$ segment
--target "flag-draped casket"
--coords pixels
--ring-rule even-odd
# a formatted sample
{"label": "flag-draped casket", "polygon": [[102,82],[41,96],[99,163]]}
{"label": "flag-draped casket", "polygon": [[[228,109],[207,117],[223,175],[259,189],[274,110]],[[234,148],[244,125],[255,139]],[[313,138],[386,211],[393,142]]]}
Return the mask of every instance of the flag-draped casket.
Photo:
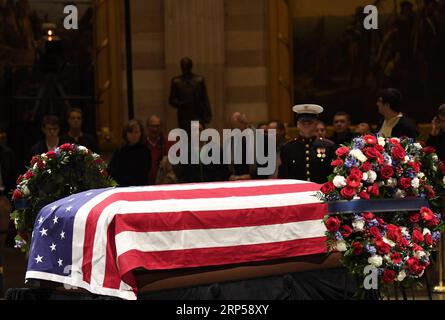
{"label": "flag-draped casket", "polygon": [[260,180],[250,181],[156,186],[100,189],[80,193],[57,201],[43,208],[37,217],[33,234],[26,278],[51,281],[85,289],[93,293],[135,300],[138,286],[133,271],[142,268],[149,271],[169,270],[238,264],[321,254],[326,252],[325,229],[322,219],[327,212],[327,204],[321,202],[315,195],[321,186],[316,184],[297,180]]}

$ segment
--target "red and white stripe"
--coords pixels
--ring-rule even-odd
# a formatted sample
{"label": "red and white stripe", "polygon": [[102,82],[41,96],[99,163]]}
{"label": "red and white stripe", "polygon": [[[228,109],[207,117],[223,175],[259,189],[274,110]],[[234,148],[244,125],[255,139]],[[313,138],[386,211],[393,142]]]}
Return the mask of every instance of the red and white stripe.
{"label": "red and white stripe", "polygon": [[84,288],[94,293],[110,295],[128,299],[136,299],[136,285],[131,271],[137,268],[144,268],[148,270],[161,270],[262,261],[321,253],[325,252],[325,228],[321,220],[327,211],[326,204],[321,203],[314,195],[321,187],[317,184],[294,180],[260,180],[254,181],[120,188],[109,190],[89,200],[79,209],[74,222],[72,272],[69,280],[64,282]]}

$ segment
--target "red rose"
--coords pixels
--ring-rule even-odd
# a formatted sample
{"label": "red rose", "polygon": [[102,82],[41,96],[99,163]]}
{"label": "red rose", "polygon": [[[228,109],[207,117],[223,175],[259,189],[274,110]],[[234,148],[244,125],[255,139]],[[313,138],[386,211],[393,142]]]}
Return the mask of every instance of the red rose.
{"label": "red rose", "polygon": [[343,160],[339,158],[331,162],[331,166],[338,167],[342,167],[343,165]]}
{"label": "red rose", "polygon": [[355,194],[355,189],[348,186],[342,189],[340,193],[341,193],[342,197],[349,200],[353,198]]}
{"label": "red rose", "polygon": [[19,200],[23,198],[23,194],[18,190],[16,190],[18,189],[14,190],[12,198],[14,199],[12,200]]}
{"label": "red rose", "polygon": [[102,170],[101,172],[102,176],[106,177],[110,176],[109,175],[107,170]]}
{"label": "red rose", "polygon": [[419,243],[424,241],[425,240],[423,235],[418,229],[414,229],[413,231],[412,238],[415,243]]}
{"label": "red rose", "polygon": [[356,175],[350,175],[347,179],[347,186],[353,188],[358,188],[360,186],[361,182],[361,178]]}
{"label": "red rose", "polygon": [[376,217],[376,219],[381,227],[382,226],[385,224],[385,223],[383,219],[379,217]]}
{"label": "red rose", "polygon": [[409,189],[411,186],[412,179],[410,178],[401,178],[399,182],[400,185],[402,189]]}
{"label": "red rose", "polygon": [[390,252],[391,248],[390,245],[384,242],[382,241],[384,240],[377,240],[375,241],[376,245],[376,248],[379,254],[384,255]]}
{"label": "red rose", "polygon": [[408,165],[416,172],[414,173],[419,173],[420,171],[420,164],[417,162],[409,162]]}
{"label": "red rose", "polygon": [[362,214],[363,218],[364,218],[369,221],[373,219],[374,219],[374,217],[373,213],[369,212],[366,212]]}
{"label": "red rose", "polygon": [[379,157],[380,153],[376,149],[372,147],[367,147],[369,148],[364,148],[364,152],[365,156],[371,159],[375,159]]}
{"label": "red rose", "polygon": [[34,173],[31,171],[29,171],[25,173],[24,178],[25,179],[27,180],[32,178],[33,176],[34,178]]}
{"label": "red rose", "polygon": [[103,162],[102,158],[97,158],[95,161],[96,164],[101,165],[104,161]]}
{"label": "red rose", "polygon": [[43,171],[45,166],[44,165],[43,161],[39,160],[37,163],[37,166],[40,171]]}
{"label": "red rose", "polygon": [[430,221],[434,219],[435,217],[434,213],[428,208],[426,207],[422,207],[420,211],[420,215],[423,220],[426,221]]}
{"label": "red rose", "polygon": [[364,162],[360,168],[363,172],[367,172],[371,170],[372,170],[372,166],[371,163],[367,162],[365,162],[365,164]]}
{"label": "red rose", "polygon": [[23,175],[19,175],[19,176],[16,181],[16,185],[20,184],[21,183],[23,179]]}
{"label": "red rose", "polygon": [[425,186],[425,190],[427,193],[427,198],[430,199],[435,198],[436,194],[432,186],[427,185]]}
{"label": "red rose", "polygon": [[401,235],[401,231],[399,227],[395,225],[391,224],[390,223],[387,227],[386,234],[387,238],[388,238],[393,241],[396,241],[397,243],[398,239],[403,235]]}
{"label": "red rose", "polygon": [[381,169],[380,174],[382,178],[382,179],[387,180],[393,176],[394,174],[394,172],[391,166],[386,165]]}
{"label": "red rose", "polygon": [[434,227],[438,225],[439,224],[439,220],[435,217],[435,218],[431,220],[426,222],[427,226]]}
{"label": "red rose", "polygon": [[392,149],[392,156],[395,160],[399,160],[400,161],[405,159],[406,153],[404,149],[400,146],[397,146]]}
{"label": "red rose", "polygon": [[407,238],[402,237],[401,236],[397,242],[397,245],[401,248],[405,248],[409,246],[409,244],[408,240],[405,239]]}
{"label": "red rose", "polygon": [[50,159],[55,157],[56,155],[55,151],[51,150],[47,152],[46,155],[49,159],[50,157]]}
{"label": "red rose", "polygon": [[366,199],[366,200],[370,199],[370,195],[368,193],[364,192],[361,192],[357,195],[362,199]]}
{"label": "red rose", "polygon": [[363,252],[363,245],[359,242],[353,242],[351,246],[353,250],[354,251],[352,251],[354,255],[361,255]]}
{"label": "red rose", "polygon": [[348,238],[353,232],[353,230],[349,225],[345,225],[341,227],[341,233],[344,238]]}
{"label": "red rose", "polygon": [[395,146],[400,146],[400,143],[397,139],[391,138],[388,140],[389,143]]}
{"label": "red rose", "polygon": [[40,159],[41,158],[40,155],[36,155],[34,156],[33,156],[30,162],[30,165],[33,166],[35,165],[33,164],[36,164]]}
{"label": "red rose", "polygon": [[420,266],[419,261],[417,258],[414,257],[407,259],[406,263],[409,268],[409,270],[413,273],[417,275],[419,275],[424,271],[424,267]]}
{"label": "red rose", "polygon": [[348,154],[350,149],[347,147],[341,147],[336,150],[336,155],[339,157],[344,157]]}
{"label": "red rose", "polygon": [[420,214],[418,213],[414,213],[410,215],[409,220],[410,222],[414,224],[415,223],[419,222],[420,216]]}
{"label": "red rose", "polygon": [[426,146],[428,147],[425,147],[421,150],[426,154],[431,154],[436,152],[435,148],[434,148],[430,146]]}
{"label": "red rose", "polygon": [[369,135],[365,135],[363,138],[366,144],[373,145],[377,144],[377,138],[375,136]]}
{"label": "red rose", "polygon": [[73,149],[72,145],[69,143],[64,143],[66,144],[62,144],[59,148],[64,151],[69,151]]}
{"label": "red rose", "polygon": [[374,185],[368,187],[367,192],[372,196],[378,197],[379,195],[379,188],[377,183],[372,184]]}
{"label": "red rose", "polygon": [[376,145],[375,146],[376,150],[380,152],[383,152],[384,151],[384,147],[378,144]]}
{"label": "red rose", "polygon": [[425,237],[425,243],[429,246],[433,245],[433,240],[431,234],[426,234]]}
{"label": "red rose", "polygon": [[415,243],[413,243],[413,251],[417,251],[422,252],[424,251],[422,247]]}
{"label": "red rose", "polygon": [[441,172],[441,173],[445,173],[445,163],[441,161],[439,161],[439,168]]}
{"label": "red rose", "polygon": [[390,257],[392,261],[393,264],[397,264],[401,262],[402,261],[401,256],[401,254],[399,253],[394,253],[390,255]]}
{"label": "red rose", "polygon": [[324,184],[323,184],[321,188],[322,189],[320,189],[323,194],[328,194],[332,192],[333,190],[334,192],[335,187],[333,183],[332,182],[328,182]]}
{"label": "red rose", "polygon": [[378,228],[376,227],[371,227],[369,230],[370,234],[374,237],[375,240],[381,240],[382,238],[381,234]]}
{"label": "red rose", "polygon": [[340,226],[340,220],[336,217],[330,217],[325,223],[325,225],[328,231],[332,233],[336,232],[339,230]]}
{"label": "red rose", "polygon": [[382,278],[385,283],[393,283],[395,279],[396,275],[396,272],[392,270],[386,269],[383,273],[383,274]]}

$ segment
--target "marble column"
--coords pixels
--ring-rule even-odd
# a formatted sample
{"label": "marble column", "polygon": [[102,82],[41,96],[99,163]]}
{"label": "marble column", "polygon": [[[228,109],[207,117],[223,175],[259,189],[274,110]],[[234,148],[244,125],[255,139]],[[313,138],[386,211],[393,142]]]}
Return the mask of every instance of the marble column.
{"label": "marble column", "polygon": [[175,109],[168,105],[168,97],[170,90],[170,83],[172,78],[181,73],[179,62],[182,57],[190,57],[194,63],[193,72],[201,75],[205,78],[213,116],[210,126],[220,130],[224,127],[225,122],[224,107],[224,67],[225,63],[224,36],[224,0],[165,0],[164,6],[165,36],[166,89],[166,104],[164,116],[168,129],[176,127],[177,123]]}

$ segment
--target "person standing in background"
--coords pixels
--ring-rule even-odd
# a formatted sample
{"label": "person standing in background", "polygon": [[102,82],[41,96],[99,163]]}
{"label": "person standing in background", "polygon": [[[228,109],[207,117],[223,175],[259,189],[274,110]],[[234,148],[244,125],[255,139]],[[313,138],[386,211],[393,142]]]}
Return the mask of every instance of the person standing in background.
{"label": "person standing in background", "polygon": [[402,112],[402,95],[399,90],[392,88],[388,88],[380,91],[377,103],[378,111],[384,118],[378,127],[378,133],[385,137],[408,137],[414,139],[419,135],[415,124],[411,119],[406,117]]}
{"label": "person standing in background", "polygon": [[432,123],[432,128],[428,138],[425,145],[433,147],[436,151],[437,155],[439,159],[445,162],[445,104],[442,104],[438,109],[437,115],[433,118]]}
{"label": "person standing in background", "polygon": [[190,132],[191,121],[198,120],[205,125],[211,122],[212,114],[204,77],[192,73],[193,63],[190,58],[182,58],[180,62],[182,71],[182,75],[176,77],[172,80],[169,100],[169,104],[177,110],[178,127],[188,132]]}
{"label": "person standing in background", "polygon": [[150,150],[151,156],[151,166],[149,174],[148,183],[152,185],[156,184],[158,170],[160,164],[164,157],[168,156],[168,151],[172,144],[164,134],[162,131],[161,118],[153,114],[147,121],[147,145]]}
{"label": "person standing in background", "polygon": [[71,108],[68,112],[68,117],[67,122],[68,120],[69,129],[67,133],[61,136],[62,143],[71,143],[84,146],[94,152],[98,153],[98,148],[97,141],[94,136],[89,134],[82,131],[82,110],[77,108]]}
{"label": "person standing in background", "polygon": [[137,120],[131,120],[124,126],[122,136],[124,142],[123,146],[114,153],[108,166],[108,170],[110,174],[117,182],[121,187],[132,186],[143,186],[148,184],[148,179],[151,166],[151,156],[149,148],[146,145],[146,140],[142,124]]}

